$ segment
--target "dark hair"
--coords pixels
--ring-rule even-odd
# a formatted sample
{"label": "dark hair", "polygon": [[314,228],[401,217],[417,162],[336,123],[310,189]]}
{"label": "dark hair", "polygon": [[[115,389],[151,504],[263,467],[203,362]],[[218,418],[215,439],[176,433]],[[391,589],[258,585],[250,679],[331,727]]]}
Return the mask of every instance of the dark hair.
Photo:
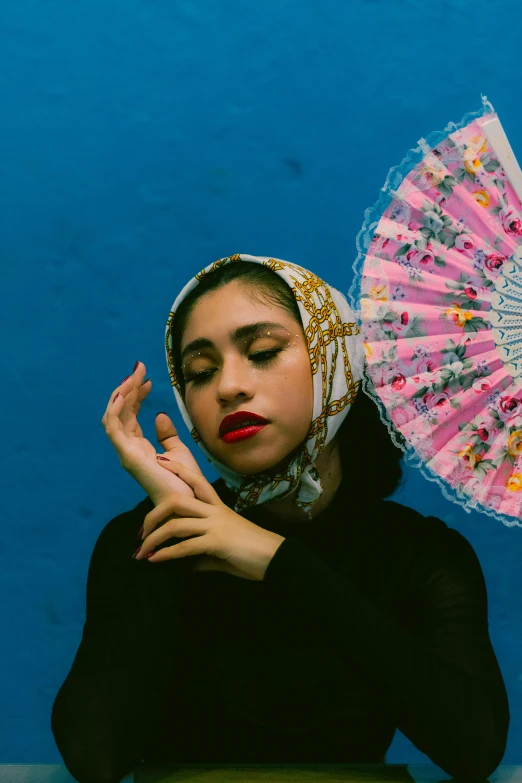
{"label": "dark hair", "polygon": [[[366,490],[372,500],[384,499],[392,494],[399,487],[402,477],[401,459],[403,451],[394,444],[385,424],[381,420],[377,405],[361,388],[338,431],[338,437],[343,474],[343,484],[346,480],[353,489],[353,499],[361,498],[361,489]],[[186,397],[180,358],[182,338],[190,316],[197,301],[206,293],[220,288],[237,279],[244,284],[248,294],[254,300],[268,302],[284,309],[294,318],[304,335],[300,312],[292,290],[281,276],[262,264],[238,260],[223,264],[201,278],[199,283],[182,301],[171,322],[170,330],[172,338],[172,357],[175,371],[181,390],[181,397]],[[403,437],[392,425],[393,432],[400,442],[405,443]]]}

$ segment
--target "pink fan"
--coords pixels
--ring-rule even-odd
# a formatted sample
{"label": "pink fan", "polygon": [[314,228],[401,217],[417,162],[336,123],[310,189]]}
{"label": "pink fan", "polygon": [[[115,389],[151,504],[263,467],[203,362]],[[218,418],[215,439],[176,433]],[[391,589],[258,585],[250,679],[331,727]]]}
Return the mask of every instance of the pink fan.
{"label": "pink fan", "polygon": [[367,360],[364,388],[376,403],[395,443],[400,445],[389,422],[407,439],[406,460],[421,469],[426,478],[438,483],[446,497],[469,510],[474,508],[495,517],[508,526],[522,526],[522,312],[522,174],[493,106],[483,97],[483,109],[420,142],[398,167],[391,169],[379,201],[365,213],[365,222],[358,238],[359,255],[353,266],[355,275],[349,294],[353,308],[359,313]]}

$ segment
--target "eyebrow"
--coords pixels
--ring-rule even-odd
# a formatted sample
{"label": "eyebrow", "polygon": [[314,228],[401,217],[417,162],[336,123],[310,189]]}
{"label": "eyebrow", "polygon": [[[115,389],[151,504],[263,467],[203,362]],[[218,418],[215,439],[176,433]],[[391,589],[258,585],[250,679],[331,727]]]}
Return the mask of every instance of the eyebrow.
{"label": "eyebrow", "polygon": [[[266,329],[281,328],[288,331],[282,324],[276,322],[266,321],[261,321],[243,325],[229,332],[228,336],[231,341],[236,343],[245,338],[251,337],[254,338],[260,336]],[[209,347],[215,347],[214,343],[208,338],[204,337],[200,337],[187,344],[181,355],[182,362],[186,354],[199,349]]]}

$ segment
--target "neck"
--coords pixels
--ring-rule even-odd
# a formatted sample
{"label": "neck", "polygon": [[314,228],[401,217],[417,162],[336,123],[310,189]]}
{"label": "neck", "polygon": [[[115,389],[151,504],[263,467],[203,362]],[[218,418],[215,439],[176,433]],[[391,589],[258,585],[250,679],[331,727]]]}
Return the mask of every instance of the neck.
{"label": "neck", "polygon": [[[333,499],[342,481],[342,469],[337,435],[321,454],[315,463],[321,479],[323,490],[321,495],[311,508],[312,519],[325,510]],[[281,500],[265,502],[263,505],[271,514],[286,521],[305,522],[309,520],[305,511],[295,506],[295,492]]]}

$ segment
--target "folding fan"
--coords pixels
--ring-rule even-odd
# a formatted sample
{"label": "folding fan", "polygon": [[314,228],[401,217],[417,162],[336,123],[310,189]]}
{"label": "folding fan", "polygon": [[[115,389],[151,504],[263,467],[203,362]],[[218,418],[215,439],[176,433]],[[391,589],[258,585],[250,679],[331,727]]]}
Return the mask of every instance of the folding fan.
{"label": "folding fan", "polygon": [[378,202],[365,213],[365,221],[358,238],[359,255],[353,266],[355,275],[349,294],[353,308],[359,313],[366,354],[364,389],[374,399],[395,443],[400,446],[392,427],[403,435],[407,444],[406,460],[422,470],[423,476],[438,483],[445,496],[470,511],[471,507],[497,518],[508,526],[521,525],[522,511],[522,175],[498,116],[484,96],[482,109],[420,141],[399,166],[391,169]]}

